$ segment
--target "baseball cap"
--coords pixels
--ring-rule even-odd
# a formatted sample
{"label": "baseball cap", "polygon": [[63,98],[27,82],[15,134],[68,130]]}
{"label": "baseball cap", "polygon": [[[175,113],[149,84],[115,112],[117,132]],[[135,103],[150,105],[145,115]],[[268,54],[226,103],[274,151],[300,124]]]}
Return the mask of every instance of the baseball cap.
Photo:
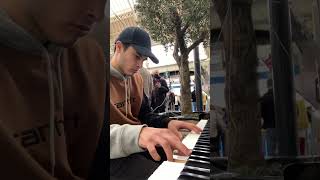
{"label": "baseball cap", "polygon": [[160,62],[159,61],[156,57],[151,51],[151,40],[149,34],[144,30],[138,27],[128,27],[122,31],[116,40],[116,42],[119,41],[123,43],[127,43],[131,45],[137,52],[143,56],[149,57],[154,63],[158,64]]}

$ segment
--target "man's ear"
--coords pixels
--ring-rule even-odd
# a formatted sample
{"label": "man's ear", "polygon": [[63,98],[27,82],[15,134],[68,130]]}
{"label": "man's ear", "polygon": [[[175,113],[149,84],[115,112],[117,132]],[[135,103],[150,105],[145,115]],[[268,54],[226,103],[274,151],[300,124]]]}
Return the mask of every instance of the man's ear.
{"label": "man's ear", "polygon": [[117,51],[114,51],[120,53],[123,47],[123,45],[121,41],[117,41],[115,44],[115,50]]}

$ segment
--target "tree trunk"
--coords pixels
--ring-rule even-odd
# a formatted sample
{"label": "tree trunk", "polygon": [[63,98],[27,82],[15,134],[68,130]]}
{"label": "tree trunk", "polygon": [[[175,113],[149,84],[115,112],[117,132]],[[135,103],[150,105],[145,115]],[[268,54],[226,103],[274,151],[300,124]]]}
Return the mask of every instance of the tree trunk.
{"label": "tree trunk", "polygon": [[248,168],[254,170],[255,168],[263,163],[263,157],[261,151],[261,141],[260,120],[258,120],[258,98],[257,75],[256,69],[258,64],[257,59],[256,41],[251,14],[251,8],[252,0],[232,0],[231,8],[228,13],[229,15],[225,17],[228,8],[226,0],[215,0],[216,7],[219,17],[222,23],[226,17],[227,18],[223,29],[223,33],[226,56],[226,83],[225,94],[229,120],[228,137],[229,135],[229,156],[228,166],[229,170],[241,171],[242,168]]}
{"label": "tree trunk", "polygon": [[316,67],[316,63],[318,64],[320,63],[319,59],[320,55],[320,46],[319,42],[314,39],[313,38],[312,32],[308,31],[305,26],[291,10],[291,18],[292,32],[293,40],[296,44],[302,56],[302,60],[300,66],[300,72],[295,78],[295,87],[298,92],[313,105],[316,109],[320,109],[320,104],[316,97],[315,84],[315,78],[317,77],[317,73],[318,69]]}
{"label": "tree trunk", "polygon": [[181,96],[180,100],[181,102],[181,113],[184,114],[188,114],[192,113],[191,104],[191,99],[190,80],[190,72],[189,68],[188,55],[183,55],[183,54],[179,57],[181,58],[180,61],[176,61],[181,63],[178,65],[180,73],[180,78],[181,86],[180,90]]}

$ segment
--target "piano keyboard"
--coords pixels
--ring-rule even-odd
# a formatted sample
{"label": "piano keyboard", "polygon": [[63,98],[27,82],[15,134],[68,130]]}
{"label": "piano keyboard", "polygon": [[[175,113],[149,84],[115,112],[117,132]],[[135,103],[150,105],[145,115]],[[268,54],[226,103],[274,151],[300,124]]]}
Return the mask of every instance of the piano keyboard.
{"label": "piano keyboard", "polygon": [[203,131],[200,136],[197,140],[191,154],[186,163],[178,178],[178,180],[209,180],[210,178],[210,133],[209,129],[211,124],[206,122]]}
{"label": "piano keyboard", "polygon": [[[210,162],[210,153],[209,130],[209,126],[208,120],[200,120],[197,124],[197,126],[204,130],[201,134],[197,134],[193,132],[191,132],[183,139],[182,143],[189,149],[193,149],[192,153],[190,157],[186,156],[182,156],[176,155],[173,156],[175,162],[164,161],[159,167],[149,178],[149,180],[160,180],[164,179],[169,180],[177,180],[178,177],[182,179],[187,177],[191,177],[190,179],[196,179],[192,178],[200,172],[197,171],[204,172],[208,171],[210,163],[208,166],[204,166],[200,163],[201,165],[200,167],[196,167],[193,165],[199,163],[199,162],[194,160],[199,160],[202,162]],[[206,173],[202,175],[203,177],[207,175]],[[188,167],[186,164],[184,163],[188,163]],[[210,169],[209,171],[208,173],[210,173]],[[208,163],[203,163],[206,164]]]}

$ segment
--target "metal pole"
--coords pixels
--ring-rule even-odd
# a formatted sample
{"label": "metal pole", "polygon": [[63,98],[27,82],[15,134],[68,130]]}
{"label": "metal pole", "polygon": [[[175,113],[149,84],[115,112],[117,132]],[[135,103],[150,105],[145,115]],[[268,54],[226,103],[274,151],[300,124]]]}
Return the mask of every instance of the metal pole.
{"label": "metal pole", "polygon": [[319,11],[320,1],[318,0],[313,0],[312,5],[313,9],[312,13],[313,11],[313,19],[314,35],[314,39],[318,44],[320,41],[320,15]]}
{"label": "metal pole", "polygon": [[198,45],[194,50],[194,66],[195,72],[194,70],[195,82],[196,98],[197,106],[197,111],[203,111],[202,93],[201,81],[200,66],[199,49]]}
{"label": "metal pole", "polygon": [[295,91],[293,77],[293,65],[291,55],[291,34],[290,17],[288,4],[288,0],[269,0],[269,8],[271,27],[270,34],[272,61],[273,84],[275,108],[275,118],[278,135],[278,148],[280,156],[297,156],[296,120],[295,97]]}

